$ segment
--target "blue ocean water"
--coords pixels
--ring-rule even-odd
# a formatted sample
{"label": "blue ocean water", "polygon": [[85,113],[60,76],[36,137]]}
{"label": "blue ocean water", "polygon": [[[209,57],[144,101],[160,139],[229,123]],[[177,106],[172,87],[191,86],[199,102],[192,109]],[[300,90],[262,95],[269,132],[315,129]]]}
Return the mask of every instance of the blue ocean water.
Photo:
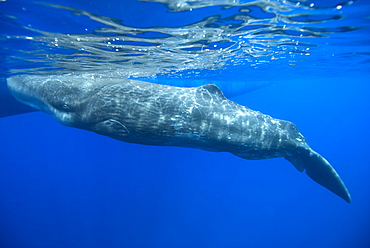
{"label": "blue ocean water", "polygon": [[46,74],[77,73],[111,74],[115,77],[132,77],[158,83],[186,86],[215,83],[234,101],[277,118],[294,122],[309,141],[310,146],[328,159],[338,172],[351,193],[353,203],[349,204],[314,182],[304,173],[300,173],[285,159],[250,161],[225,153],[214,153],[193,149],[170,147],[155,147],[123,143],[97,134],[60,125],[52,117],[40,112],[0,117],[0,247],[262,247],[336,247],[370,247],[369,229],[370,185],[369,132],[370,25],[368,1],[256,1],[112,1],[108,2],[57,0],[44,3],[25,1],[0,1],[1,102],[3,111],[21,108],[10,99],[5,86],[6,78],[18,74]]}

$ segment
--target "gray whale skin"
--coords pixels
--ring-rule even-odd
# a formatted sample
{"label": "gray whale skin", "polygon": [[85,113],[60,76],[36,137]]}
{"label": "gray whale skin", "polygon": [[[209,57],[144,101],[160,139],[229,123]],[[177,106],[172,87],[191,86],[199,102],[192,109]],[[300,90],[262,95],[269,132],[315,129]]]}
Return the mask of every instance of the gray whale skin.
{"label": "gray whale skin", "polygon": [[347,201],[351,201],[349,193],[339,176],[327,160],[310,148],[305,139],[294,124],[290,122],[276,119],[238,104],[226,98],[217,86],[211,84],[192,88],[177,87],[150,83],[127,79],[115,79],[87,77],[75,77],[67,75],[43,76],[18,75],[7,79],[8,88],[13,96],[21,102],[51,115],[58,121],[64,125],[91,131],[122,141],[148,145],[189,147],[218,152],[228,152],[245,159],[262,159],[283,157],[290,162],[301,172],[305,170],[309,177]]}

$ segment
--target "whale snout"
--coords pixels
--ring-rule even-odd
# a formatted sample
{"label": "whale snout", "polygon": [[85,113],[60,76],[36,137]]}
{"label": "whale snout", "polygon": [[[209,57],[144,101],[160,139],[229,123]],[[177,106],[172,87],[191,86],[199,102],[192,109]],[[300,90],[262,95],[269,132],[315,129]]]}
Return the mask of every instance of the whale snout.
{"label": "whale snout", "polygon": [[67,126],[75,126],[79,123],[81,118],[76,112],[82,112],[81,107],[83,100],[83,93],[84,91],[65,80],[60,76],[51,77],[34,75],[19,75],[7,79],[7,83],[9,91],[17,100],[38,110],[40,110],[54,117],[60,123]]}
{"label": "whale snout", "polygon": [[38,90],[35,86],[35,81],[30,80],[30,77],[20,76],[15,76],[7,79],[7,85],[10,92],[17,100],[36,109],[41,110],[43,110],[42,106],[45,104],[39,99],[38,94]]}

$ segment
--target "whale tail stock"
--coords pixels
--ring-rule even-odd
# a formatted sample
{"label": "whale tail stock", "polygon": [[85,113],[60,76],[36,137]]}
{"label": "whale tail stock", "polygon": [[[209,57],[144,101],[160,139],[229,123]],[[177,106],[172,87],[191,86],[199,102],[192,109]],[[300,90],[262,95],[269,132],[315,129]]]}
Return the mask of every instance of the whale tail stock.
{"label": "whale tail stock", "polygon": [[323,186],[345,200],[349,203],[351,202],[351,198],[349,193],[346,187],[341,179],[337,173],[327,160],[319,154],[311,149],[305,149],[298,154],[291,156],[286,156],[285,159],[292,163],[300,172],[306,170],[306,174],[312,179],[319,184]]}

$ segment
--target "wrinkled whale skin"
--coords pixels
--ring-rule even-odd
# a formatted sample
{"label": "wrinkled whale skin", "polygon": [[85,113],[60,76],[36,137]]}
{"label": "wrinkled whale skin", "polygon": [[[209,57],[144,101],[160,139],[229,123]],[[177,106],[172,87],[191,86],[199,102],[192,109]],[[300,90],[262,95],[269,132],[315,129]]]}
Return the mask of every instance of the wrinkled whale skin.
{"label": "wrinkled whale skin", "polygon": [[198,87],[188,88],[169,86],[128,79],[70,78],[64,75],[58,76],[16,76],[8,79],[8,86],[11,93],[20,101],[47,113],[53,116],[56,120],[65,125],[95,132],[121,141],[146,145],[187,147],[219,152],[228,152],[245,159],[262,159],[284,157],[289,161],[300,171],[305,171],[314,180],[349,202],[350,198],[348,191],[338,175],[328,162],[324,158],[309,147],[306,140],[293,123],[287,121],[276,119],[238,104],[226,98],[217,86],[210,84]]}

